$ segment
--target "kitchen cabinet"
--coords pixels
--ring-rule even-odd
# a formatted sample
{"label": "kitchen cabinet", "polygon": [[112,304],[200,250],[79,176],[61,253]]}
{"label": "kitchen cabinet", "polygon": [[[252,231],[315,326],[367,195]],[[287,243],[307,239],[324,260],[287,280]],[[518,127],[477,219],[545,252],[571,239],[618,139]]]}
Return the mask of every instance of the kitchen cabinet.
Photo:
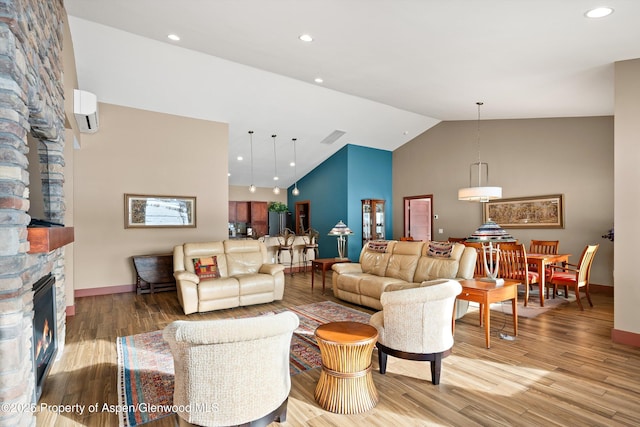
{"label": "kitchen cabinet", "polygon": [[236,202],[236,222],[241,223],[250,223],[250,202],[244,202],[238,201],[240,202]]}
{"label": "kitchen cabinet", "polygon": [[237,202],[233,201],[229,201],[228,206],[228,222],[231,223],[235,223],[237,219],[236,212],[236,210]]}
{"label": "kitchen cabinet", "polygon": [[[246,237],[259,237],[268,233],[268,203],[256,201],[229,201],[229,218],[230,236],[243,238]],[[247,236],[248,228],[252,228],[252,236]]]}
{"label": "kitchen cabinet", "polygon": [[268,211],[267,202],[251,202],[250,207],[250,223],[252,230],[253,234],[258,237],[268,234]]}

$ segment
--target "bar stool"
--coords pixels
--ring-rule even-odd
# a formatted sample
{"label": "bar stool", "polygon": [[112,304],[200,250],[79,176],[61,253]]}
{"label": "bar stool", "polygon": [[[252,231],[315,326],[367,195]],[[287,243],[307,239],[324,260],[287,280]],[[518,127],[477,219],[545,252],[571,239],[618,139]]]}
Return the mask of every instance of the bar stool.
{"label": "bar stool", "polygon": [[302,256],[304,268],[304,272],[306,273],[309,260],[308,257],[308,251],[313,250],[314,252],[314,259],[319,259],[319,247],[317,241],[319,237],[319,233],[316,229],[309,228],[307,234],[303,235],[303,240],[305,244],[303,249]]}
{"label": "bar stool", "polygon": [[277,253],[278,263],[282,264],[282,252],[285,251],[289,252],[290,258],[290,273],[293,277],[293,257],[294,249],[293,245],[296,236],[294,232],[288,228],[284,228],[277,238],[279,244],[278,246]]}

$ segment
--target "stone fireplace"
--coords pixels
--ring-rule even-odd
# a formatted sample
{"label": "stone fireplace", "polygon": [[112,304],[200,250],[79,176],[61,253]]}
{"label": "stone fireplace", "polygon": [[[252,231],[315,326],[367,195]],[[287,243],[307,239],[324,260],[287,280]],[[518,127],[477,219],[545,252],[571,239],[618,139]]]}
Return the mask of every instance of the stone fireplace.
{"label": "stone fireplace", "polygon": [[[35,147],[28,145],[27,135],[33,136],[39,154],[42,186],[48,190],[44,200],[46,219],[64,223],[65,209],[63,185],[64,181],[65,112],[62,61],[63,20],[66,19],[62,0],[1,0],[0,5],[0,402],[19,407],[33,403],[36,397],[36,376],[34,332],[34,284],[49,274],[56,279],[53,290],[55,311],[49,313],[55,325],[49,325],[49,330],[57,334],[58,354],[62,354],[65,338],[66,309],[65,292],[64,246],[35,244],[27,227],[29,223],[29,180],[27,152]],[[0,411],[0,426],[35,426],[35,415],[29,411]]]}

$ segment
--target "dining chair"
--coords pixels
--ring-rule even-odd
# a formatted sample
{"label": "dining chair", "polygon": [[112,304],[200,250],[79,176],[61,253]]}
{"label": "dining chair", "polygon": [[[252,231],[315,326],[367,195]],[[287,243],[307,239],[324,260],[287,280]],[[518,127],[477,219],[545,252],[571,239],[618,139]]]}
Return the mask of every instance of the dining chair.
{"label": "dining chair", "polygon": [[[552,254],[558,254],[559,240],[533,240],[533,238],[530,243],[529,253],[538,254],[543,254],[547,255]],[[534,264],[530,264],[529,267],[530,271],[537,271],[537,266]]]}
{"label": "dining chair", "polygon": [[529,249],[528,253],[545,254],[558,254],[558,250],[559,242],[558,240],[531,240]]}
{"label": "dining chair", "polygon": [[465,243],[465,242],[467,238],[465,237],[461,238],[457,237],[448,237],[448,241],[452,243]]}
{"label": "dining chair", "polygon": [[466,246],[470,247],[475,248],[477,255],[476,259],[476,263],[474,271],[474,277],[486,277],[484,265],[484,261],[483,244],[478,242],[461,242]]}
{"label": "dining chair", "polygon": [[578,264],[567,263],[563,266],[551,266],[551,271],[547,279],[547,287],[552,287],[554,298],[558,287],[564,287],[565,295],[566,299],[568,296],[568,287],[573,288],[576,298],[580,310],[584,310],[580,297],[580,288],[584,288],[587,299],[591,307],[594,307],[590,297],[589,289],[590,273],[592,262],[599,247],[599,243],[594,245],[587,245],[583,251]]}
{"label": "dining chair", "polygon": [[518,280],[525,288],[524,306],[527,307],[530,290],[530,286],[534,284],[539,284],[540,289],[539,291],[541,296],[543,295],[539,278],[539,273],[530,271],[527,261],[526,252],[524,244],[504,243],[499,243],[499,261],[498,276],[505,279],[509,279]]}

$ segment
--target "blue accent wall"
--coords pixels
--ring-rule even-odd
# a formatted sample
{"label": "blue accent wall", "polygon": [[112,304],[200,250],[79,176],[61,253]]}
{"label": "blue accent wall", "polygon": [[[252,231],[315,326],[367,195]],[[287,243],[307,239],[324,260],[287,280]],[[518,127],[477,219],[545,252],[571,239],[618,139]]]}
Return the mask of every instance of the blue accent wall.
{"label": "blue accent wall", "polygon": [[328,232],[340,220],[344,221],[355,234],[347,236],[347,255],[354,263],[358,260],[362,245],[361,199],[385,199],[385,231],[387,238],[391,238],[392,228],[392,152],[353,145],[347,145],[298,181],[300,195],[296,197],[291,194],[293,186],[288,188],[288,204],[290,212],[295,212],[295,203],[299,201],[309,201],[311,227],[319,231],[319,250],[321,258],[329,258],[338,256],[336,237],[328,236]]}
{"label": "blue accent wall", "polygon": [[348,226],[356,233],[348,238],[348,256],[352,261],[357,262],[362,246],[362,199],[380,199],[385,200],[385,235],[387,239],[391,239],[392,229],[392,151],[374,149],[353,145],[347,145],[348,151],[348,169],[349,173],[348,180]]}

